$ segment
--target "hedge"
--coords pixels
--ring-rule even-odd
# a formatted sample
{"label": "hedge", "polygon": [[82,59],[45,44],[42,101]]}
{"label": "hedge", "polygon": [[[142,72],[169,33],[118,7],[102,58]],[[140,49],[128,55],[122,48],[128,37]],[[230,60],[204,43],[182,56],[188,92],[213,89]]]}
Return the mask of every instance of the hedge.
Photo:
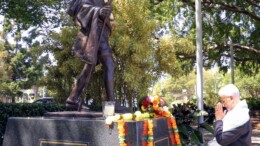
{"label": "hedge", "polygon": [[69,110],[70,109],[66,109],[65,105],[57,104],[40,104],[22,103],[8,103],[8,104],[0,102],[0,146],[1,146],[3,142],[3,137],[5,132],[6,124],[7,126],[7,121],[9,117],[33,117],[42,116],[47,112],[53,112]]}
{"label": "hedge", "polygon": [[260,110],[260,99],[254,98],[246,98],[247,103],[250,110],[254,110],[255,111],[256,110]]}

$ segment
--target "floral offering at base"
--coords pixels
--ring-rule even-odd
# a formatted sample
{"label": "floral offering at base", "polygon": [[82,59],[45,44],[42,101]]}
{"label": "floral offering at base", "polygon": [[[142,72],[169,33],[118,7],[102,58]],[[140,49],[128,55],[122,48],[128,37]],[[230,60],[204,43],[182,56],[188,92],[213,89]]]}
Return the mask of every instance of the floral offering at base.
{"label": "floral offering at base", "polygon": [[119,136],[118,137],[120,146],[129,146],[129,142],[128,144],[126,140],[127,135],[127,131],[126,122],[129,121],[139,121],[143,120],[142,135],[142,146],[153,146],[154,144],[154,122],[154,118],[166,117],[167,119],[167,123],[170,141],[171,141],[171,145],[176,145],[181,146],[181,142],[180,137],[175,119],[172,115],[167,106],[165,101],[162,97],[158,96],[152,97],[147,96],[142,98],[139,101],[139,107],[140,111],[136,111],[135,113],[115,114],[114,116],[107,117],[105,121],[106,126],[107,125],[112,125],[114,121],[118,123],[118,132]]}
{"label": "floral offering at base", "polygon": [[171,115],[170,111],[169,111],[167,106],[166,103],[166,102],[162,97],[158,96],[152,97],[147,96],[142,98],[141,99],[139,102],[139,107],[141,111],[145,113],[146,112],[147,112],[151,115],[149,116],[153,118],[162,117],[170,117]]}

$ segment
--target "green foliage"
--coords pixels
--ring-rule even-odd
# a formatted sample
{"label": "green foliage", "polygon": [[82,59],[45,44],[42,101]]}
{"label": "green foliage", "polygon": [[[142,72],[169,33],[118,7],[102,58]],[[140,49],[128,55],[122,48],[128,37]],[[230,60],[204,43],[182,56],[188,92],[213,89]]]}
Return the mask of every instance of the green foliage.
{"label": "green foliage", "polygon": [[1,76],[0,91],[3,94],[8,95],[13,97],[18,96],[18,93],[23,89],[27,89],[34,85],[37,85],[40,79],[40,76],[42,76],[42,68],[43,64],[41,59],[34,59],[36,58],[32,52],[24,48],[20,48],[18,51],[15,47],[11,46],[5,46],[5,48],[4,49],[0,51],[1,59],[0,72],[2,72]]}
{"label": "green foliage", "polygon": [[[212,0],[210,1],[201,1],[202,5],[203,41],[203,51],[204,67],[209,68],[217,65],[222,71],[227,72],[229,67],[231,53],[230,50],[231,45],[230,40],[231,39],[233,43],[234,54],[233,55],[238,68],[247,74],[251,75],[259,73],[260,60],[259,35],[259,28],[260,14],[259,3],[252,1],[233,0],[235,1],[225,0],[221,1],[217,0]],[[195,44],[196,31],[195,30],[195,2],[184,0],[179,1],[173,0],[162,0],[158,1],[151,1],[152,6],[151,8],[155,19],[162,23],[159,25],[169,33],[175,34],[179,37],[190,37],[193,43]],[[183,54],[181,59],[179,54],[177,57],[181,60],[193,60],[192,64],[195,65],[195,54]]]}
{"label": "green foliage", "polygon": [[[173,76],[168,75],[165,79],[159,80],[153,87],[152,95],[161,95],[161,93],[163,93],[162,97],[163,96],[171,102],[172,102],[177,99],[179,99],[185,96],[189,97],[189,99],[195,98],[196,97],[195,93],[196,87],[196,74],[195,72],[191,72],[191,73],[181,76],[177,78]],[[218,100],[218,96],[217,95],[218,91],[222,85],[222,81],[223,77],[220,73],[217,72],[217,69],[213,69],[211,70],[203,71],[203,81],[204,95],[203,93],[205,105],[206,104],[213,107],[214,107]],[[181,90],[186,89],[187,93],[182,93],[183,91]]]}
{"label": "green foliage", "polygon": [[[1,40],[3,40],[3,48],[1,47],[0,53],[2,58],[1,59],[0,75],[2,76],[0,86],[0,91],[3,95],[12,97],[12,102],[15,102],[15,97],[19,95],[22,89],[27,89],[33,86],[39,86],[43,75],[43,67],[47,62],[46,55],[40,48],[40,44],[38,40],[36,42],[35,40],[40,34],[39,30],[35,27],[42,24],[47,21],[47,15],[47,11],[49,14],[49,8],[57,6],[55,1],[47,1],[43,2],[37,1],[33,2],[25,1],[2,1],[0,7],[0,13],[4,15],[3,32],[3,36],[1,36]],[[14,40],[14,42],[9,40],[11,36]],[[24,33],[27,29],[26,36]],[[48,8],[45,6],[49,6]]]}
{"label": "green foliage", "polygon": [[[116,66],[115,71],[115,86],[117,99],[121,101],[127,100],[132,103],[133,98],[146,94],[147,88],[157,80],[159,76],[165,73],[169,74],[176,78],[181,75],[191,72],[195,63],[195,36],[194,1],[160,0],[155,0],[151,1],[147,0],[142,1],[132,0],[117,0],[113,1],[113,13],[115,17],[116,26],[109,41],[113,49]],[[0,71],[1,78],[0,89],[9,94],[15,95],[20,89],[28,87],[35,83],[39,85],[47,85],[52,94],[64,101],[68,95],[75,79],[82,69],[83,63],[71,53],[71,48],[77,29],[72,27],[72,23],[64,12],[66,1],[60,0],[56,1],[52,0],[31,2],[27,1],[22,2],[18,0],[11,1],[5,0],[0,4],[0,13],[5,15],[3,31],[3,39],[8,40],[7,35],[12,35],[15,40],[15,46],[11,45],[7,42],[0,47],[5,49],[0,51],[1,58]],[[216,64],[220,66],[220,70],[228,72],[230,55],[229,51],[230,45],[228,41],[230,37],[233,42],[235,62],[236,67],[249,74],[257,73],[259,68],[259,13],[259,8],[252,4],[245,1],[236,0],[232,2],[228,0],[224,1],[218,1],[214,0],[209,2],[202,2],[203,19],[203,43],[204,67],[210,68]],[[83,93],[87,97],[99,99],[104,96],[104,92],[101,67],[97,66],[96,71],[91,80],[92,83],[87,91]],[[214,82],[210,79],[204,84],[206,92],[205,97],[207,104],[214,104],[214,102],[207,99],[215,99],[216,93],[220,85],[218,81]],[[258,97],[259,93],[250,89],[260,89],[257,85],[257,80],[251,79],[246,82],[247,88],[241,88],[242,93],[247,96],[251,96]],[[174,90],[180,92],[182,88],[189,89],[190,93],[194,92],[193,79],[184,86],[179,82]],[[51,66],[46,62],[48,57],[45,52],[52,52],[57,62],[57,66]],[[42,69],[44,63],[49,72],[48,76],[42,81]],[[51,33],[52,28],[58,26],[62,26],[62,31],[59,33]],[[236,6],[236,8],[243,8],[246,13],[239,11],[232,11],[231,6]],[[164,89],[162,92],[170,99],[172,93]],[[34,40],[40,35],[45,35],[42,42]],[[24,32],[30,27],[28,37],[23,36]],[[29,47],[23,47],[23,43]],[[251,82],[256,84],[251,86]],[[169,84],[167,88],[171,88]]]}
{"label": "green foliage", "polygon": [[179,38],[172,35],[166,36],[158,39],[154,37],[156,29],[160,25],[159,21],[155,21],[154,16],[154,10],[148,10],[152,7],[147,0],[142,1],[134,0],[130,0],[128,1],[114,1],[114,13],[116,22],[116,26],[113,31],[111,39],[110,38],[111,45],[114,51],[116,66],[115,73],[117,93],[117,96],[122,97],[126,95],[126,99],[131,100],[132,97],[141,97],[141,95],[145,95],[149,86],[162,74],[167,73],[176,77],[183,73],[183,69],[185,68],[184,72],[189,72],[192,67],[187,65],[191,62],[180,62],[177,60],[176,53],[193,53],[195,49],[189,38]]}
{"label": "green foliage", "polygon": [[245,98],[258,98],[259,100],[260,96],[260,74],[258,74],[255,76],[245,76],[247,75],[243,76],[239,75],[239,72],[235,73],[240,77],[236,78],[236,84],[240,90],[241,94],[242,94],[241,96]]}
{"label": "green foliage", "polygon": [[83,67],[83,63],[71,52],[71,47],[74,43],[71,38],[76,37],[77,30],[75,29],[71,29],[67,27],[66,27],[62,29],[60,33],[51,33],[51,38],[53,38],[49,41],[44,42],[44,47],[46,51],[51,52],[54,58],[56,59],[57,63],[46,66],[46,70],[48,70],[48,72],[44,80],[44,84],[48,86],[48,90],[53,91],[53,93],[51,96],[57,97],[61,97],[60,102],[64,102],[69,94],[72,88],[74,81],[76,77],[80,72]]}
{"label": "green foliage", "polygon": [[167,36],[163,36],[159,39],[158,46],[155,51],[155,56],[156,60],[155,64],[158,64],[157,68],[156,68],[158,72],[162,72],[167,73],[175,77],[177,77],[183,74],[183,73],[187,73],[191,71],[193,67],[190,63],[191,62],[186,62],[179,60],[177,56],[184,54],[194,54],[195,52],[195,47],[192,42],[189,38],[180,38],[175,36],[165,35]]}
{"label": "green foliage", "polygon": [[27,29],[32,25],[37,26],[35,25],[40,25],[45,21],[49,19],[46,14],[48,14],[53,11],[50,9],[59,9],[61,5],[59,5],[62,0],[43,0],[45,1],[37,0],[33,1],[24,0],[26,1],[16,0],[3,0],[1,1],[0,10],[0,14],[5,16],[7,18],[15,20],[20,26],[21,28],[26,29]]}
{"label": "green foliage", "polygon": [[[237,86],[240,91],[241,98],[260,98],[260,83],[259,85],[260,79],[260,74],[252,75],[248,75],[242,72],[238,69],[235,69],[234,74],[235,85]],[[228,74],[225,74],[222,85],[220,86],[225,86],[223,85],[227,84],[231,83],[231,73],[226,73]]]}
{"label": "green foliage", "polygon": [[256,110],[260,110],[260,99],[252,98],[247,98],[245,99],[247,103],[250,110],[252,111]]}
{"label": "green foliage", "polygon": [[[191,145],[202,144],[203,142],[203,133],[200,132],[198,128],[194,128],[197,123],[197,119],[199,115],[197,115],[198,112],[202,112],[198,110],[197,106],[191,103],[185,103],[183,104],[177,104],[173,105],[172,114],[175,116],[180,134],[181,138],[182,145]],[[213,132],[212,125],[207,124],[208,121],[206,121],[202,123],[201,122],[200,127],[203,128],[213,134]],[[209,115],[205,116],[205,118],[206,120],[214,118],[214,115]],[[208,108],[209,112],[203,112],[207,113],[211,112],[212,109]]]}
{"label": "green foliage", "polygon": [[[113,13],[116,21],[116,25],[112,32],[112,36],[110,38],[110,43],[114,53],[113,52],[115,63],[115,82],[116,98],[121,102],[128,100],[131,105],[133,98],[138,97],[141,95],[146,94],[148,88],[152,81],[156,79],[161,72],[161,70],[157,69],[159,65],[155,65],[155,52],[153,34],[156,28],[156,24],[151,17],[151,13],[148,9],[150,5],[148,0],[143,1],[133,0],[127,1],[113,1],[114,8],[113,9]],[[81,71],[83,63],[75,56],[71,52],[71,47],[74,39],[70,39],[76,36],[77,28],[71,27],[71,22],[67,21],[65,16],[63,21],[69,22],[65,26],[61,31],[61,33],[51,33],[51,40],[45,42],[47,50],[53,53],[55,58],[57,61],[57,65],[48,67],[49,72],[47,78],[48,88],[53,91],[57,91],[57,96],[66,98],[71,90],[72,85],[76,77]],[[94,99],[97,104],[101,103],[100,101],[104,96],[104,91],[101,66],[98,65],[91,79],[90,85],[88,87],[83,93],[83,97]],[[167,67],[172,68],[169,64]]]}
{"label": "green foliage", "polygon": [[156,27],[156,23],[150,16],[151,12],[148,9],[150,5],[148,0],[142,0],[144,1],[135,0],[121,1],[113,1],[114,5],[114,13],[116,24],[111,37],[110,42],[112,48],[114,52],[115,66],[115,82],[117,94],[116,96],[122,100],[129,100],[131,104],[131,102],[133,97],[140,97],[140,95],[145,95],[146,92],[149,85],[156,76],[153,75],[153,52],[154,50],[152,44],[153,44],[152,33]]}
{"label": "green foliage", "polygon": [[66,109],[65,105],[55,104],[29,104],[31,103],[25,104],[5,104],[0,102],[0,145],[2,145],[4,133],[6,128],[8,118],[11,117],[31,117],[42,116],[47,112],[53,112],[69,110],[71,109]]}

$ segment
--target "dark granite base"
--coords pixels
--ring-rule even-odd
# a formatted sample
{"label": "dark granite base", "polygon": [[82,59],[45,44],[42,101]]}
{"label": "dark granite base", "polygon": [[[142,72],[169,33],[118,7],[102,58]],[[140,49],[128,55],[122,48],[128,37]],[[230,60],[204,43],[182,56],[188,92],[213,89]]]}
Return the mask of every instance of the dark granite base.
{"label": "dark granite base", "polygon": [[61,118],[61,117],[68,118],[68,117],[73,118],[85,118],[98,119],[102,118],[101,119],[103,118],[103,113],[101,112],[84,112],[70,111],[67,111],[63,112],[47,112],[45,115],[44,113],[44,117],[48,117]]}
{"label": "dark granite base", "polygon": [[[81,118],[52,117],[22,118],[12,118],[14,117],[8,119],[7,128],[4,137],[3,146],[119,146],[118,131],[116,122],[113,127],[106,126],[105,121],[101,119]],[[157,119],[154,119],[154,146],[171,146],[167,127],[167,122],[166,118],[161,118]],[[131,146],[142,146],[142,139],[143,121],[130,121],[126,122],[127,132],[127,140]]]}

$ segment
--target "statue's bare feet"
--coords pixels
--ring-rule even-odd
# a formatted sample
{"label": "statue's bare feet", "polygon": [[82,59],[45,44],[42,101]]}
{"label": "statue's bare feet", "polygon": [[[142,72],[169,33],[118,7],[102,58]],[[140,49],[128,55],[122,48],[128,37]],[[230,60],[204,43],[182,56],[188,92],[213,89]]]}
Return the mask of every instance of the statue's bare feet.
{"label": "statue's bare feet", "polygon": [[124,107],[117,103],[115,105],[115,112],[118,113],[126,113],[131,112],[128,108]]}
{"label": "statue's bare feet", "polygon": [[85,111],[89,111],[89,108],[87,106],[83,105],[80,99],[78,100],[71,100],[73,99],[69,97],[66,101],[66,107],[69,108],[74,109],[72,110],[77,110],[78,112]]}

